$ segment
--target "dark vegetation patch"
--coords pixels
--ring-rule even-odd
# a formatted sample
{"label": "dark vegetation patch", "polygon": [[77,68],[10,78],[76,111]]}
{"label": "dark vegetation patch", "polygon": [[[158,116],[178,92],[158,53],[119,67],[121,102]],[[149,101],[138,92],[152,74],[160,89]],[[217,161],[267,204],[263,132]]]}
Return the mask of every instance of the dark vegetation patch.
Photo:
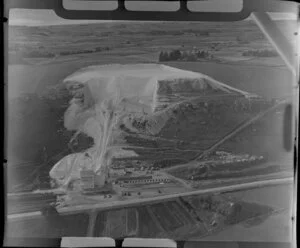
{"label": "dark vegetation patch", "polygon": [[161,169],[171,167],[175,165],[187,163],[187,160],[181,159],[162,159],[164,160],[159,160],[154,162],[153,165],[154,168],[158,168]]}
{"label": "dark vegetation patch", "polygon": [[[24,182],[28,187],[28,191],[37,187],[42,188],[49,188],[49,178],[48,174],[53,165],[66,155],[75,151],[80,151],[84,150],[92,145],[93,141],[84,135],[78,137],[77,145],[68,144],[74,132],[65,130],[63,117],[71,97],[66,89],[61,84],[50,89],[44,95],[40,96],[33,94],[27,94],[20,97],[9,102],[10,113],[14,113],[8,119],[9,126],[8,131],[10,137],[8,147],[13,153],[10,160],[11,164],[8,171],[10,177],[8,188],[9,191],[16,190],[24,190]],[[26,170],[21,166],[27,162]]]}
{"label": "dark vegetation patch", "polygon": [[203,59],[213,59],[214,57],[210,52],[202,50],[196,51],[181,51],[177,49],[178,50],[166,51],[161,51],[159,55],[159,62],[174,61],[195,61]]}
{"label": "dark vegetation patch", "polygon": [[151,205],[151,209],[156,218],[158,219],[164,229],[170,231],[170,232],[174,231],[178,228],[182,226],[183,222],[182,224],[181,221],[175,219],[174,216],[171,215],[170,211],[168,211],[168,207],[167,209],[164,204],[160,203],[161,204],[157,204]]}
{"label": "dark vegetation patch", "polygon": [[242,54],[243,56],[260,57],[274,57],[278,56],[278,53],[276,51],[268,49],[262,49],[260,50],[248,50],[243,52]]}
{"label": "dark vegetation patch", "polygon": [[229,215],[227,217],[225,223],[230,225],[239,223],[240,222],[250,220],[248,219],[258,218],[263,215],[265,215],[271,212],[272,208],[270,207],[257,204],[253,203],[243,202],[238,202],[233,205]]}
{"label": "dark vegetation patch", "polygon": [[190,225],[195,224],[195,220],[193,218],[187,211],[187,210],[180,205],[175,201],[171,201],[165,203],[172,216],[176,217],[179,221],[183,222],[184,225]]}
{"label": "dark vegetation patch", "polygon": [[108,51],[111,49],[108,47],[97,47],[93,49],[76,50],[72,51],[63,51],[58,54],[64,56],[66,55],[81,54],[91,53],[104,51]]}
{"label": "dark vegetation patch", "polygon": [[156,224],[153,220],[151,216],[149,214],[146,208],[147,207],[139,207],[135,209],[137,209],[139,216],[139,230],[138,237],[145,238],[151,238],[156,237],[159,235],[160,231]]}
{"label": "dark vegetation patch", "polygon": [[251,221],[258,220],[263,221],[265,216],[270,214],[273,210],[271,207],[259,204],[246,202],[242,201],[232,201],[225,198],[221,196],[213,195],[207,195],[205,196],[193,196],[185,198],[183,200],[187,206],[193,209],[197,214],[197,215],[202,217],[202,218],[210,228],[221,228],[227,225],[233,225],[242,222],[247,221],[250,223]]}
{"label": "dark vegetation patch", "polygon": [[[200,140],[205,142],[206,147],[197,147],[204,149],[212,145],[226,134],[233,130],[244,121],[253,116],[259,111],[261,111],[269,105],[263,102],[250,102],[245,99],[232,96],[231,98],[224,99],[220,98],[214,100],[210,99],[198,102],[196,105],[188,103],[180,105],[172,110],[173,112],[173,118],[170,118],[159,134],[159,136],[167,139],[173,139],[175,138],[189,143],[198,141]],[[190,143],[189,145],[186,147],[190,147]]]}

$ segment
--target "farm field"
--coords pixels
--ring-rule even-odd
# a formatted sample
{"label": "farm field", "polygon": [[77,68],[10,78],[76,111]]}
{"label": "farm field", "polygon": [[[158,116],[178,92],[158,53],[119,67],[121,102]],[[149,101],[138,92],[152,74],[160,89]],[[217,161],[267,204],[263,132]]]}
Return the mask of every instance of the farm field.
{"label": "farm field", "polygon": [[[290,242],[292,237],[291,222],[292,213],[290,207],[293,201],[292,194],[286,194],[292,190],[293,184],[284,184],[276,186],[267,186],[263,188],[257,188],[211,195],[207,194],[182,197],[162,202],[127,208],[102,211],[97,212],[92,237],[107,236],[117,238],[131,237],[158,238],[170,238],[175,240],[204,241],[233,241]],[[86,236],[88,220],[92,218],[86,214],[64,215],[60,221],[52,219],[43,218],[36,220],[9,223],[7,227],[8,233],[17,233],[16,237],[48,237],[56,238],[62,235],[72,235],[76,232],[78,236]],[[37,228],[24,228],[30,223]],[[44,224],[48,228],[41,228]]]}
{"label": "farm field", "polygon": [[292,238],[292,213],[289,207],[293,204],[292,185],[280,185],[282,186],[268,187],[261,189],[257,189],[227,194],[224,195],[230,199],[238,199],[258,204],[267,204],[275,209],[274,213],[261,219],[261,221],[246,221],[228,228],[210,237],[206,237],[200,240],[207,241],[211,240],[218,241],[238,241],[273,242],[291,242]]}

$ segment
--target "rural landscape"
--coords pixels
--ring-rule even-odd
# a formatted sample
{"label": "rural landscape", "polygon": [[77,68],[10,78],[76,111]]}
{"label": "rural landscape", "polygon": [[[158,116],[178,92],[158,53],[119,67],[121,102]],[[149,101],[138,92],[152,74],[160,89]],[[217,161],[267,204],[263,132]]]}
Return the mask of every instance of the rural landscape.
{"label": "rural landscape", "polygon": [[[280,57],[252,20],[226,23],[148,22],[107,22],[95,24],[44,26],[37,27],[9,26],[8,123],[8,165],[7,169],[8,213],[12,215],[6,230],[8,236],[17,234],[21,237],[102,236],[118,238],[127,237],[153,237],[192,240],[291,241],[292,230],[291,225],[293,193],[293,152],[284,148],[284,124],[286,107],[293,103],[293,88],[294,78]],[[61,219],[30,217],[26,220],[16,221],[14,215],[19,213],[39,211],[49,204],[54,205]],[[296,46],[288,21],[278,21],[278,25],[285,33],[291,42]],[[89,169],[84,173],[79,169],[84,165],[102,173],[98,180]],[[53,190],[62,189],[63,193],[54,195]],[[70,168],[68,176],[61,168]],[[34,223],[35,228],[23,228]],[[97,128],[95,123],[100,123],[101,130]],[[92,231],[89,227],[92,221],[94,226]],[[104,77],[106,81],[100,86]]]}

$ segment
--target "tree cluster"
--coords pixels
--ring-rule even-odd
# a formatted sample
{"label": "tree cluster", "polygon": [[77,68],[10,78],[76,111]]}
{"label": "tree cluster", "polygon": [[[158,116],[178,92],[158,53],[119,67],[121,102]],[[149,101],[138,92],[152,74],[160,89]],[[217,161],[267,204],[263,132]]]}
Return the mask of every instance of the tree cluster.
{"label": "tree cluster", "polygon": [[50,58],[55,57],[55,54],[54,53],[41,50],[34,50],[30,51],[22,51],[22,55],[23,57],[32,58]]}
{"label": "tree cluster", "polygon": [[161,51],[159,55],[159,60],[160,62],[171,61],[196,61],[199,59],[207,58],[211,57],[210,53],[206,51],[198,51],[194,52],[188,51],[181,51],[177,49],[169,52],[165,51]]}
{"label": "tree cluster", "polygon": [[145,130],[146,129],[147,121],[148,120],[141,120],[133,119],[132,123],[133,127],[138,128],[136,129],[141,129]]}
{"label": "tree cluster", "polygon": [[91,53],[96,52],[107,51],[111,49],[108,47],[97,47],[94,49],[86,49],[82,50],[68,51],[64,51],[60,52],[61,57],[62,56],[66,55],[79,54]]}

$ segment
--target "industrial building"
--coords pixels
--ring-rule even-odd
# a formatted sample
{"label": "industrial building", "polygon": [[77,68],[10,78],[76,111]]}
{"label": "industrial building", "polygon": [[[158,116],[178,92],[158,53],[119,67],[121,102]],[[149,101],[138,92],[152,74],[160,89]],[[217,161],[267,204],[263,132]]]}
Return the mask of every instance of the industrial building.
{"label": "industrial building", "polygon": [[81,170],[80,173],[80,177],[82,190],[87,190],[96,188],[95,187],[95,175],[94,171],[90,170]]}
{"label": "industrial building", "polygon": [[170,182],[170,179],[164,176],[152,175],[144,175],[142,176],[135,176],[127,177],[129,176],[119,177],[115,182],[116,184],[123,185],[130,185],[147,184],[166,183]]}
{"label": "industrial building", "polygon": [[100,177],[100,181],[101,179],[102,178],[95,174],[93,170],[81,170],[80,173],[80,180],[81,190],[83,194],[111,194],[112,192],[112,187],[111,183],[105,183],[103,186],[99,187],[98,181]]}

